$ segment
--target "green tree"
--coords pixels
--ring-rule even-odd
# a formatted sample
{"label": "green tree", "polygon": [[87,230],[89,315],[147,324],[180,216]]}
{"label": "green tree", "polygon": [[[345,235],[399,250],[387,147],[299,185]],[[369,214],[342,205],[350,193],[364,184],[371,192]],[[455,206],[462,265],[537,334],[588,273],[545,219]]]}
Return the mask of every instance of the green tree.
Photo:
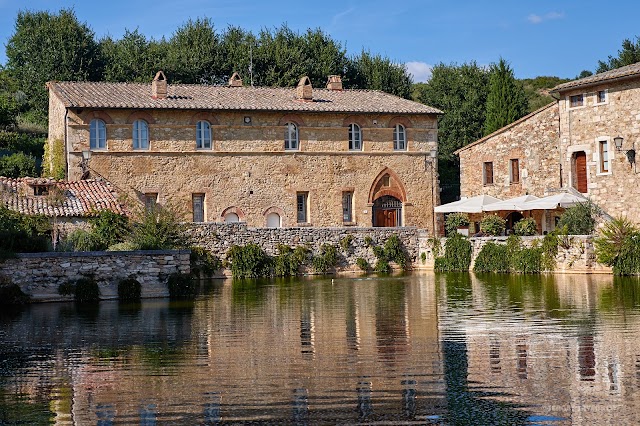
{"label": "green tree", "polygon": [[595,73],[599,73],[603,72],[640,62],[640,37],[636,37],[635,42],[629,39],[623,40],[621,49],[619,50],[616,57],[609,55],[607,61],[598,61],[598,66]]}
{"label": "green tree", "polygon": [[126,30],[124,35],[119,41],[108,37],[101,39],[99,44],[101,56],[104,60],[103,80],[113,82],[148,82],[152,80],[156,72],[161,69],[167,64],[167,44],[164,40],[156,41],[152,39],[148,39],[136,29],[132,31]]}
{"label": "green tree", "polygon": [[18,107],[17,103],[12,95],[7,93],[0,93],[0,130],[7,129],[13,127],[17,123]]}
{"label": "green tree", "polygon": [[501,58],[498,63],[491,66],[489,81],[489,90],[486,102],[486,119],[484,125],[484,134],[487,135],[515,121],[525,115],[527,111],[527,102],[524,90],[522,86],[514,77],[513,71],[505,60]]}
{"label": "green tree", "polygon": [[395,63],[389,58],[363,50],[360,55],[351,58],[347,66],[346,76],[348,88],[380,90],[401,97],[409,99],[412,94],[412,79],[404,64]]}
{"label": "green tree", "polygon": [[20,152],[6,156],[0,157],[0,176],[3,176],[11,178],[30,177],[37,176],[37,171],[35,158]]}
{"label": "green tree", "polygon": [[176,83],[197,84],[212,84],[221,82],[219,36],[215,33],[213,22],[208,18],[190,20],[175,32],[167,44],[167,65],[165,70],[171,77],[171,81]]}
{"label": "green tree", "polygon": [[220,41],[221,62],[220,67],[221,73],[221,77],[226,83],[235,71],[243,78],[245,84],[251,84],[250,70],[252,58],[257,45],[257,39],[253,34],[239,27],[230,26],[223,34]]}
{"label": "green tree", "polygon": [[6,44],[7,68],[19,83],[19,89],[26,94],[28,104],[35,117],[42,122],[46,122],[48,107],[48,94],[44,84],[51,80],[98,80],[101,73],[101,65],[98,46],[94,39],[94,32],[85,24],[79,22],[72,10],[64,9],[56,14],[45,11],[22,11],[18,13],[14,33]]}

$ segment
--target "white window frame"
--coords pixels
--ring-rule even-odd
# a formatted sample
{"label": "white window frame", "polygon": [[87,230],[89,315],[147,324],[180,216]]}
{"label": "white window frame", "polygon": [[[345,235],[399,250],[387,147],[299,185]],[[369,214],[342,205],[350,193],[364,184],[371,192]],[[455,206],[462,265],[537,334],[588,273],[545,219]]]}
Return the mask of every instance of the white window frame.
{"label": "white window frame", "polygon": [[[586,93],[575,93],[577,94],[569,95],[567,97],[567,101],[568,109],[577,109],[586,107],[587,99]],[[571,98],[575,96],[582,96],[582,104],[577,106],[572,106],[571,103]]]}
{"label": "white window frame", "polygon": [[284,142],[285,150],[295,151],[299,150],[299,136],[298,127],[294,122],[289,122],[285,124],[285,131]]}
{"label": "white window frame", "polygon": [[149,125],[145,120],[139,119],[134,121],[133,125],[132,138],[132,145],[134,150],[147,150],[150,148],[149,137]]}
{"label": "white window frame", "polygon": [[296,221],[300,224],[305,223],[309,223],[308,201],[308,197],[309,193],[307,192],[296,192]]}
{"label": "white window frame", "polygon": [[394,145],[394,151],[407,151],[407,142],[406,127],[401,124],[395,124],[393,133]]}
{"label": "white window frame", "polygon": [[103,120],[99,119],[93,119],[90,123],[90,150],[106,150],[106,124]]}
{"label": "white window frame", "polygon": [[349,145],[349,151],[362,151],[363,147],[362,138],[362,131],[359,125],[355,123],[351,123],[348,127]]}
{"label": "white window frame", "polygon": [[208,150],[212,149],[212,138],[211,125],[208,121],[203,120],[196,122],[196,149],[201,150]]}
{"label": "white window frame", "polygon": [[[595,91],[595,94],[594,99],[595,97],[594,105],[596,106],[605,105],[609,103],[608,89],[602,89],[604,90],[599,90]],[[601,102],[599,100],[599,94],[600,92],[604,92],[605,98],[605,100]]]}
{"label": "white window frame", "polygon": [[193,193],[192,198],[193,222],[200,223],[205,222],[205,194],[201,193]]}
{"label": "white window frame", "polygon": [[[602,136],[595,138],[595,146],[594,155],[596,163],[596,176],[611,175],[612,173],[612,168],[614,155],[614,151],[610,148],[612,148],[611,138],[608,136]],[[603,171],[604,161],[605,161],[602,157],[602,153],[601,148],[602,144],[606,144],[607,151],[607,160],[606,160],[608,167],[608,171]]]}
{"label": "white window frame", "polygon": [[353,207],[354,191],[344,191],[342,194],[342,207],[343,223],[353,223],[354,221],[353,211],[354,211]]}

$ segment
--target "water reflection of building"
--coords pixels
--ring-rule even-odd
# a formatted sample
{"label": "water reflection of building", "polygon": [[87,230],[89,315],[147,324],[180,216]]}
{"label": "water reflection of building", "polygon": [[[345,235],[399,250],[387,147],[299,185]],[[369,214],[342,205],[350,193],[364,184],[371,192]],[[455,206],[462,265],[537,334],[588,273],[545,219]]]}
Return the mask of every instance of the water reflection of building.
{"label": "water reflection of building", "polygon": [[447,284],[444,279],[439,285],[445,295],[439,309],[442,336],[455,333],[464,344],[467,356],[469,392],[491,392],[493,399],[511,404],[530,414],[566,419],[558,423],[585,424],[640,424],[640,379],[638,362],[640,350],[640,318],[637,310],[619,313],[621,300],[616,302],[611,276],[564,275],[540,278],[504,276],[498,279],[471,276],[470,291],[464,301],[446,296]]}

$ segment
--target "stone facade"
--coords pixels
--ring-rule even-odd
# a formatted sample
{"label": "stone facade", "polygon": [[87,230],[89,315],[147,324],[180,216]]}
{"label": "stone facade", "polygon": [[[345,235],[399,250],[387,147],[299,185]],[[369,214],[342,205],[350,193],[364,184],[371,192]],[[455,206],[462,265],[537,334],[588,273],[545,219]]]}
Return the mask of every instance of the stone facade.
{"label": "stone facade", "polygon": [[[362,272],[356,265],[357,258],[365,258],[373,268],[377,260],[372,249],[365,242],[366,237],[371,238],[372,245],[383,246],[386,240],[392,235],[398,235],[408,255],[409,261],[409,267],[420,267],[418,259],[419,236],[426,232],[413,227],[389,228],[359,228],[355,227],[317,228],[312,227],[259,229],[248,227],[245,223],[223,224],[208,223],[206,224],[193,224],[190,231],[193,238],[199,245],[210,250],[216,255],[224,259],[228,250],[234,245],[244,245],[251,243],[259,245],[270,255],[278,255],[278,245],[287,245],[293,248],[300,246],[307,246],[313,253],[318,253],[322,245],[326,243],[334,245],[339,251],[339,263],[336,270],[340,272]],[[342,240],[351,236],[351,242],[346,250],[342,246]],[[313,272],[312,268],[308,268],[308,272]]]}
{"label": "stone facade", "polygon": [[[91,150],[90,175],[104,177],[133,204],[137,202],[141,206],[151,197],[161,204],[170,203],[185,211],[185,220],[193,219],[194,199],[203,200],[204,222],[220,222],[239,219],[254,227],[266,227],[268,215],[276,215],[280,226],[381,226],[380,219],[374,212],[376,201],[391,197],[401,203],[401,213],[383,226],[414,226],[431,229],[434,223],[433,206],[439,204],[437,162],[428,155],[437,149],[437,110],[378,92],[332,90],[321,89],[328,101],[317,99],[317,91],[304,83],[302,90],[305,97],[311,89],[313,98],[292,104],[292,111],[277,105],[269,110],[249,109],[253,104],[247,99],[247,110],[225,105],[213,105],[206,110],[185,105],[178,107],[158,107],[164,100],[155,98],[149,107],[119,107],[114,103],[103,107],[77,108],[56,87],[56,82],[50,85],[50,125],[52,138],[58,138],[60,123],[64,123],[68,179],[80,179],[82,151],[90,150],[90,122],[99,119],[106,124],[106,148]],[[330,103],[338,104],[340,94],[360,99],[401,102],[403,106],[388,108],[388,112],[377,111],[374,107],[353,105],[343,111],[324,111]],[[133,121],[144,119],[149,125],[149,150],[134,150],[132,139]],[[200,120],[211,124],[211,149],[196,148],[196,125]],[[287,123],[296,123],[299,133],[299,147],[295,150],[285,149],[284,137]],[[349,150],[349,127],[356,123],[361,130],[362,150]],[[394,138],[397,124],[406,131],[406,150],[394,150]],[[344,214],[344,195],[350,196],[351,217],[347,219]],[[305,220],[299,220],[300,196],[306,197]],[[259,89],[246,87],[228,87],[240,94]],[[96,83],[87,85],[91,97],[100,93]],[[176,102],[171,90],[180,90],[169,86],[166,102]]]}
{"label": "stone facade", "polygon": [[58,289],[61,284],[88,276],[93,276],[98,281],[101,299],[116,299],[118,295],[118,281],[134,276],[142,285],[142,298],[167,297],[169,293],[166,283],[167,277],[173,273],[190,273],[190,250],[172,250],[167,251],[105,252],[88,252],[66,253],[62,252],[18,254],[16,259],[9,259],[3,262],[1,274],[8,277],[36,302],[73,300],[73,296],[63,296],[58,293]]}

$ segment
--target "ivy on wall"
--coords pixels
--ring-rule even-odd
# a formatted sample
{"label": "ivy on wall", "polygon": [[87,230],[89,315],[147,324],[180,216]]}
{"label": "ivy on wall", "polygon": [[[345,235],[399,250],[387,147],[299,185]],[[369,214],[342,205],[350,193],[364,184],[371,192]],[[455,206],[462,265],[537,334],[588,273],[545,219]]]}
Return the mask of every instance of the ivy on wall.
{"label": "ivy on wall", "polygon": [[42,171],[42,175],[46,177],[52,177],[56,179],[61,180],[66,178],[66,165],[64,147],[64,142],[60,139],[56,139],[45,144]]}

